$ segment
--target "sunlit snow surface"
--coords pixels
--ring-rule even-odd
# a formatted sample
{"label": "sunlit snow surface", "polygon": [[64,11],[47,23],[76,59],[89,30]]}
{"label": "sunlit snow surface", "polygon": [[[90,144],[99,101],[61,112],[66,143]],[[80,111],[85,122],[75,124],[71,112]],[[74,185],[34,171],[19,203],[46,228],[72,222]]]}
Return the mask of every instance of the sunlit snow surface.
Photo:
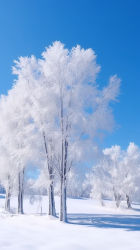
{"label": "sunlit snow surface", "polygon": [[[90,250],[88,249],[97,250],[140,250],[140,205],[136,204],[133,204],[133,209],[129,210],[125,209],[125,203],[122,204],[122,208],[116,210],[112,201],[105,201],[105,206],[101,208],[100,202],[90,199],[78,199],[68,198],[68,223],[59,222],[58,219],[49,218],[46,214],[47,210],[47,197],[43,197],[42,201],[36,201],[32,206],[29,202],[29,199],[25,199],[24,204],[24,215],[16,215],[17,199],[13,198],[11,203],[12,213],[10,214],[3,211],[4,199],[4,195],[0,195],[0,250],[43,250]],[[58,197],[55,198],[57,214],[59,211],[59,199]],[[42,207],[42,216],[41,213],[41,205]]]}

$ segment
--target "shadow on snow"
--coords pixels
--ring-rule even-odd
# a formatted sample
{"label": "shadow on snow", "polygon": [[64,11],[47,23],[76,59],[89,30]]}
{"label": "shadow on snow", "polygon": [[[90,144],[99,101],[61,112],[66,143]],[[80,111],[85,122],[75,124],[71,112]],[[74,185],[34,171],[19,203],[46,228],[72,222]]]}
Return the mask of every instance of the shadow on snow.
{"label": "shadow on snow", "polygon": [[5,195],[1,195],[0,193],[0,198],[5,199]]}
{"label": "shadow on snow", "polygon": [[92,227],[105,228],[118,228],[125,229],[129,231],[140,231],[140,216],[138,215],[112,215],[94,214],[69,214],[68,217],[68,223],[70,224],[83,225]]}

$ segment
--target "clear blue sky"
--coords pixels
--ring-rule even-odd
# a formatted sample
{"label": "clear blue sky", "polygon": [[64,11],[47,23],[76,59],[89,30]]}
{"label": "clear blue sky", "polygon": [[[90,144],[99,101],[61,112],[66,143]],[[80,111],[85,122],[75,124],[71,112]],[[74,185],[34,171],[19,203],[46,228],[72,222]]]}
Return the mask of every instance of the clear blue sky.
{"label": "clear blue sky", "polygon": [[10,70],[14,60],[21,56],[29,56],[33,53],[36,57],[40,57],[46,46],[50,45],[54,40],[59,40],[66,45],[66,47],[70,48],[78,44],[85,48],[92,48],[97,55],[97,63],[101,65],[101,70],[97,82],[101,87],[107,84],[110,75],[116,74],[122,79],[121,94],[119,99],[120,101],[113,106],[115,119],[119,126],[111,135],[107,135],[101,144],[102,148],[117,144],[121,145],[124,150],[130,141],[134,142],[140,146],[140,0],[50,0],[0,0],[0,94],[6,94],[8,89],[12,87],[13,77]]}

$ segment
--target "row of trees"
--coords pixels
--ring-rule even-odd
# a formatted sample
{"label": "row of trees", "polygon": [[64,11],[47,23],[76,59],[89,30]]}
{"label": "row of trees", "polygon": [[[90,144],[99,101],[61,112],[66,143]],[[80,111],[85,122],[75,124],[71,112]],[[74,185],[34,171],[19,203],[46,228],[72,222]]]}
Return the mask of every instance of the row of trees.
{"label": "row of trees", "polygon": [[[102,151],[98,150],[98,158],[96,155],[96,160],[97,164],[93,166],[93,169],[87,167],[80,164],[80,167],[75,167],[70,170],[68,174],[67,183],[67,195],[73,197],[88,197],[95,198],[100,200],[102,205],[104,205],[104,199],[111,199],[115,200],[116,205],[117,209],[120,205],[121,201],[126,200],[127,206],[130,209],[132,201],[140,202],[140,148],[133,143],[130,143],[126,151],[121,150],[120,146],[115,145]],[[44,174],[40,174],[38,179],[32,179],[24,180],[24,191],[25,195],[30,195],[30,199],[31,203],[37,199],[38,201],[38,196],[33,196],[36,194],[47,195],[47,187],[46,183],[47,179]],[[60,182],[56,175],[54,181],[54,191],[55,195],[60,196]],[[6,198],[6,203],[8,200]],[[3,192],[3,190],[0,191]]]}
{"label": "row of trees", "polygon": [[11,90],[9,90],[7,96],[1,96],[0,103],[0,176],[1,182],[6,191],[6,210],[10,210],[10,200],[11,194],[18,196],[18,212],[23,214],[23,198],[25,186],[25,177],[30,168],[38,168],[40,174],[39,179],[48,190],[49,203],[48,214],[55,216],[54,187],[55,180],[58,180],[60,184],[60,212],[59,217],[61,221],[67,221],[66,200],[66,193],[68,178],[72,169],[93,160],[96,154],[96,148],[94,144],[94,138],[100,135],[104,131],[111,131],[114,125],[112,110],[108,105],[115,100],[119,93],[120,81],[116,76],[112,76],[109,80],[108,85],[101,90],[96,83],[96,79],[100,69],[96,62],[96,57],[92,49],[83,49],[79,46],[74,47],[70,50],[66,49],[61,42],[54,42],[52,46],[48,47],[42,54],[42,59],[37,59],[33,56],[29,57],[20,57],[13,68],[13,72],[17,77]]}

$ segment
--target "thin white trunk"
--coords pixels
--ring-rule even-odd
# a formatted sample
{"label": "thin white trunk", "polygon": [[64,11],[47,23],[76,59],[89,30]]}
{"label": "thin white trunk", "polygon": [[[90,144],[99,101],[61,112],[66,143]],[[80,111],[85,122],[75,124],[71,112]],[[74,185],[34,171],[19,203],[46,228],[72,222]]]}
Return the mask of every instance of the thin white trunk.
{"label": "thin white trunk", "polygon": [[103,194],[101,194],[101,205],[104,206],[105,206],[103,199]]}
{"label": "thin white trunk", "polygon": [[64,183],[63,192],[63,222],[67,222],[67,211],[66,198],[66,187]]}
{"label": "thin white trunk", "polygon": [[[61,131],[62,135],[61,142],[61,161],[60,178],[60,209],[59,220],[65,222],[67,221],[67,213],[66,196],[66,185],[67,177],[66,179],[67,169],[67,165],[68,147],[68,143],[66,138],[66,134],[64,137],[64,129],[63,112],[63,100],[62,85],[60,88],[60,94],[61,112]],[[68,128],[68,125],[66,125],[66,132]]]}
{"label": "thin white trunk", "polygon": [[48,215],[55,216],[56,216],[55,206],[54,193],[53,180],[50,184],[48,192],[49,202],[49,208]]}
{"label": "thin white trunk", "polygon": [[54,193],[53,178],[54,178],[53,174],[53,170],[51,166],[50,165],[49,157],[48,154],[48,150],[46,140],[46,136],[44,130],[43,132],[43,136],[45,151],[47,159],[47,164],[49,176],[50,183],[48,191],[49,201],[48,211],[48,215],[56,216],[55,208]]}
{"label": "thin white trunk", "polygon": [[[67,182],[66,175],[66,168],[67,164],[66,166],[67,162],[65,157],[65,161],[63,165],[61,165],[61,178],[60,182],[61,180],[60,189],[60,209],[59,220],[65,222],[67,221],[67,210],[66,199],[67,201],[66,192],[66,180]],[[66,148],[65,151],[66,153]],[[66,154],[65,155],[67,158]]]}
{"label": "thin white trunk", "polygon": [[66,187],[66,174],[64,174],[61,176],[61,180],[60,193],[60,209],[59,220],[65,222],[67,222],[67,202],[66,204],[67,200]]}
{"label": "thin white trunk", "polygon": [[62,221],[63,221],[63,179],[61,174],[61,178],[60,183],[61,181],[60,186],[60,207],[59,220]]}
{"label": "thin white trunk", "polygon": [[5,204],[5,210],[8,212],[10,212],[10,199],[11,195],[10,192],[10,188],[9,186],[8,191],[6,191]]}
{"label": "thin white trunk", "polygon": [[131,206],[131,201],[129,195],[126,194],[126,198],[128,209],[129,209],[133,208]]}
{"label": "thin white trunk", "polygon": [[24,168],[20,173],[19,171],[18,178],[18,212],[19,214],[23,214],[23,196],[24,182]]}
{"label": "thin white trunk", "polygon": [[10,203],[11,193],[10,180],[10,175],[8,175],[8,187],[6,191],[5,204],[5,210],[8,212],[10,212]]}
{"label": "thin white trunk", "polygon": [[67,168],[67,164],[68,148],[68,143],[66,139],[65,140],[64,149],[65,153],[64,162],[63,177],[63,222],[66,222],[67,220],[67,203],[66,205],[67,199],[67,195],[66,191],[67,187],[67,180],[66,176],[67,172],[66,173]]}
{"label": "thin white trunk", "polygon": [[114,196],[116,204],[117,209],[120,205],[121,201],[121,196],[119,193],[117,194],[114,189]]}

